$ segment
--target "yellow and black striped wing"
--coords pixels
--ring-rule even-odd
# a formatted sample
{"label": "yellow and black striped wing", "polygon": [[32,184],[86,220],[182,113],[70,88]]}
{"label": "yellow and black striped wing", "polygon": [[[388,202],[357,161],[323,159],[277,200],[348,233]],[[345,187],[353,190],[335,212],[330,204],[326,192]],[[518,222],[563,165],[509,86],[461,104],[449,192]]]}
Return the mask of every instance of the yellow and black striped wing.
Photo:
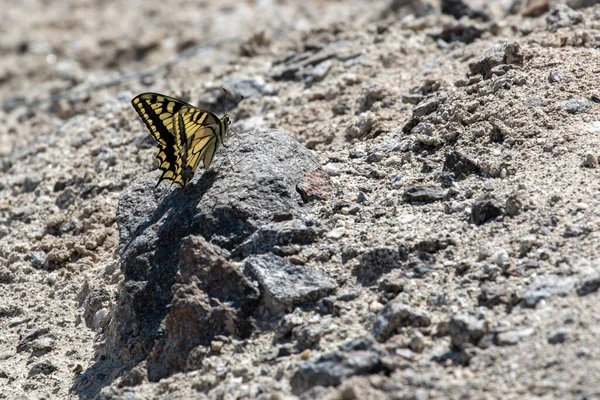
{"label": "yellow and black striped wing", "polygon": [[209,168],[220,143],[222,143],[223,137],[223,122],[212,113],[200,110],[196,108],[178,114],[175,129],[175,137],[185,137],[185,147],[181,150],[185,154],[183,168],[186,170],[183,172],[184,178],[188,176],[190,180],[202,159],[205,170]]}
{"label": "yellow and black striped wing", "polygon": [[133,99],[132,104],[156,141],[159,149],[157,156],[159,163],[159,169],[163,172],[157,185],[163,180],[169,180],[183,187],[190,181],[197,167],[198,161],[192,166],[189,161],[190,157],[196,161],[195,153],[190,153],[190,149],[196,136],[202,137],[208,133],[206,129],[221,125],[219,119],[213,114],[171,97],[155,93],[143,93]]}

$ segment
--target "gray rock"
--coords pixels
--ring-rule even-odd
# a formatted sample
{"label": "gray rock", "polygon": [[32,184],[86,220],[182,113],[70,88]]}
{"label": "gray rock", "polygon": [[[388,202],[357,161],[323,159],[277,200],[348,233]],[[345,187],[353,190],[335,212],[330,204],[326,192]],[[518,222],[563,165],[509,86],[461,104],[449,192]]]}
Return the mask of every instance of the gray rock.
{"label": "gray rock", "polygon": [[508,196],[505,205],[505,211],[506,215],[511,216],[515,216],[520,214],[523,207],[523,203],[519,194],[516,193]]}
{"label": "gray rock", "polygon": [[503,215],[503,211],[501,203],[497,199],[493,198],[480,198],[473,203],[471,214],[471,221],[477,225],[480,225],[499,216]]}
{"label": "gray rock", "polygon": [[50,329],[45,327],[43,328],[38,328],[26,331],[22,333],[17,347],[17,352],[23,352],[21,351],[31,350],[32,342],[41,337],[50,333]]}
{"label": "gray rock", "polygon": [[340,384],[345,380],[353,376],[375,374],[387,371],[381,360],[383,352],[378,348],[368,344],[360,342],[355,346],[351,345],[341,346],[340,350],[322,355],[317,359],[300,366],[290,379],[290,383],[294,394],[299,395],[317,386],[336,386]]}
{"label": "gray rock", "polygon": [[[173,288],[180,265],[180,253],[184,237],[192,235],[202,236],[214,245],[213,252],[219,251],[217,247],[232,250],[243,242],[263,225],[284,216],[289,219],[300,219],[308,210],[296,188],[307,172],[318,169],[320,164],[314,155],[301,144],[277,130],[259,130],[237,137],[234,145],[221,149],[209,171],[198,171],[194,180],[184,188],[171,188],[164,183],[155,190],[158,172],[150,173],[136,180],[122,192],[116,218],[119,229],[119,252],[123,281],[113,316],[106,330],[107,334],[106,347],[107,361],[125,365],[145,359],[155,346],[156,334],[163,332],[159,328],[169,313],[169,306],[173,298]],[[195,303],[194,309],[202,315],[247,315],[234,307],[215,310],[212,306],[205,308],[205,302]],[[164,371],[176,370],[185,365],[184,352],[178,351],[173,366],[157,373],[161,377]],[[242,333],[252,330],[239,324],[227,329],[237,328]],[[215,325],[214,329],[231,334],[223,326]],[[240,286],[244,280],[240,277],[234,281]],[[211,338],[210,331],[200,337]],[[92,385],[102,385],[97,379]],[[137,334],[132,335],[133,326]],[[124,352],[124,348],[133,350]]]}
{"label": "gray rock", "polygon": [[436,185],[424,185],[408,188],[403,194],[403,200],[408,203],[430,203],[443,200],[446,192],[447,191],[440,186]]}
{"label": "gray rock", "polygon": [[42,180],[39,176],[35,175],[30,175],[26,177],[25,178],[23,182],[23,192],[33,192],[38,186],[41,182]]}
{"label": "gray rock", "polygon": [[42,374],[43,375],[50,375],[59,369],[53,363],[49,362],[41,362],[33,365],[29,371],[28,376],[29,378],[38,375]]}
{"label": "gray rock", "polygon": [[311,348],[318,344],[322,336],[324,336],[328,331],[319,325],[310,325],[308,326],[303,326],[297,327],[292,330],[292,336],[296,341],[296,347],[300,350]]}
{"label": "gray rock", "polygon": [[430,317],[423,311],[414,309],[402,303],[401,299],[399,297],[387,303],[383,309],[379,313],[375,321],[373,328],[373,335],[381,342],[385,341],[393,335],[397,328],[410,326],[413,327],[428,327],[431,323]]}
{"label": "gray rock", "polygon": [[56,337],[52,334],[47,334],[32,341],[30,345],[30,349],[34,356],[40,356],[49,352],[53,350],[56,342]]}
{"label": "gray rock", "polygon": [[499,333],[496,335],[495,342],[498,346],[506,346],[515,345],[519,343],[523,339],[527,337],[532,336],[535,332],[533,328],[528,328],[520,330],[512,330]]}
{"label": "gray rock", "polygon": [[234,77],[226,79],[223,83],[223,87],[230,92],[233,97],[243,96],[245,98],[258,98],[264,96],[277,95],[277,88],[273,85],[266,82],[264,78],[260,76],[245,78],[238,78]]}
{"label": "gray rock", "polygon": [[327,74],[333,65],[333,60],[327,60],[320,63],[315,66],[309,70],[305,74],[305,81],[309,83],[314,83],[319,81],[323,79]]}
{"label": "gray rock", "polygon": [[309,223],[299,220],[293,220],[283,222],[263,225],[246,240],[232,251],[232,255],[244,258],[252,254],[263,254],[271,251],[274,246],[286,246],[295,244],[300,245],[306,245],[315,242],[326,230],[313,223]]}
{"label": "gray rock", "polygon": [[514,41],[513,43],[497,44],[492,47],[485,56],[481,57],[473,62],[469,63],[469,68],[472,75],[482,75],[484,79],[490,79],[494,74],[494,68],[503,65],[515,65],[522,66],[524,57],[520,44]]}
{"label": "gray rock", "polygon": [[579,12],[575,11],[568,6],[564,4],[555,4],[550,11],[546,18],[547,30],[551,32],[555,32],[559,29],[565,27],[569,27],[583,22],[583,17]]}
{"label": "gray rock", "polygon": [[384,246],[366,250],[359,257],[359,262],[356,267],[354,273],[362,280],[370,280],[378,277],[383,273],[389,270],[397,268],[404,262],[408,260],[408,251],[405,245],[401,245],[397,247],[390,247]]}
{"label": "gray rock", "polygon": [[448,325],[448,332],[451,338],[452,346],[457,349],[461,349],[468,344],[472,344],[476,345],[484,336],[487,332],[487,326],[484,320],[480,320],[470,315],[454,315],[451,319]]}
{"label": "gray rock", "polygon": [[585,296],[595,292],[600,288],[600,274],[595,275],[585,279],[582,284],[577,290],[577,294],[580,296]]}
{"label": "gray rock", "polygon": [[581,165],[587,168],[597,168],[598,166],[598,158],[595,154],[589,153],[587,153],[584,160]]}
{"label": "gray rock", "polygon": [[46,254],[43,252],[39,251],[35,251],[30,254],[30,262],[32,266],[33,267],[37,269],[41,269],[45,266],[46,260]]}
{"label": "gray rock", "polygon": [[573,100],[568,100],[561,103],[561,107],[567,112],[571,114],[575,114],[584,113],[588,111],[591,107],[590,102],[585,99],[571,99]]}
{"label": "gray rock", "polygon": [[294,265],[282,258],[274,255],[269,255],[252,256],[246,259],[245,266],[245,274],[257,280],[263,297],[263,303],[269,311],[275,314],[283,313],[287,309],[300,305],[312,303],[334,292],[336,287],[323,273],[301,266]]}
{"label": "gray rock", "polygon": [[521,295],[524,307],[535,307],[539,301],[551,298],[552,297],[559,296],[563,297],[568,295],[573,291],[576,282],[574,278],[558,276],[556,275],[548,275],[539,278],[525,289],[523,291]]}
{"label": "gray rock", "polygon": [[453,151],[445,154],[445,160],[443,166],[443,171],[448,171],[454,173],[454,178],[458,180],[464,179],[468,176],[474,174],[481,174],[481,168],[478,163],[465,155],[457,151]]}
{"label": "gray rock", "polygon": [[254,330],[253,315],[258,304],[259,293],[256,287],[236,268],[229,263],[219,254],[217,249],[201,237],[193,236],[182,239],[180,252],[179,271],[172,301],[163,325],[161,335],[157,340],[147,361],[148,377],[152,382],[184,370],[188,364],[188,360],[194,348],[201,346],[215,348],[217,342],[222,342],[221,337],[232,337],[239,340],[248,338]]}
{"label": "gray rock", "polygon": [[559,328],[549,333],[548,338],[548,343],[551,344],[561,344],[567,341],[571,333],[569,329],[563,328]]}
{"label": "gray rock", "polygon": [[558,71],[551,71],[549,74],[548,79],[549,83],[558,83],[566,81],[567,78],[560,72]]}
{"label": "gray rock", "polygon": [[441,9],[442,13],[454,16],[459,21],[462,17],[466,17],[472,19],[478,18],[484,21],[488,21],[489,17],[483,10],[473,9],[466,4],[461,0],[442,0],[441,5]]}
{"label": "gray rock", "polygon": [[426,98],[420,102],[418,104],[413,110],[413,114],[412,118],[421,118],[434,112],[438,109],[439,105],[445,101],[447,98],[435,95]]}

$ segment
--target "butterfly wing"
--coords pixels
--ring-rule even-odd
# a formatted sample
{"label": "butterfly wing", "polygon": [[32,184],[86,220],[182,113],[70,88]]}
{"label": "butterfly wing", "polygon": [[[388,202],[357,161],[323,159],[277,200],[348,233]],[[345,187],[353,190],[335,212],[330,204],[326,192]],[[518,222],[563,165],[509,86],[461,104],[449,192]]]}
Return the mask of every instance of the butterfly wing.
{"label": "butterfly wing", "polygon": [[159,161],[159,169],[163,172],[157,185],[164,180],[170,180],[182,186],[184,185],[180,172],[183,165],[182,155],[180,149],[185,146],[181,144],[181,139],[175,135],[175,116],[180,112],[185,112],[194,106],[171,97],[153,93],[144,93],[135,97],[132,101],[133,106],[144,123],[156,141],[159,151],[156,157]]}
{"label": "butterfly wing", "polygon": [[132,104],[156,141],[159,149],[157,156],[159,163],[159,167],[163,172],[157,185],[163,180],[169,180],[183,187],[192,179],[200,161],[203,161],[204,168],[208,169],[219,146],[222,142],[227,129],[226,117],[220,120],[216,115],[171,97],[155,93],[144,93],[137,96],[132,100]]}
{"label": "butterfly wing", "polygon": [[194,108],[178,113],[178,121],[175,127],[176,137],[185,138],[185,145],[182,151],[184,155],[183,171],[182,172],[184,182],[191,180],[201,160],[205,169],[209,168],[220,141],[222,141],[222,123],[217,116],[211,113],[197,108]]}

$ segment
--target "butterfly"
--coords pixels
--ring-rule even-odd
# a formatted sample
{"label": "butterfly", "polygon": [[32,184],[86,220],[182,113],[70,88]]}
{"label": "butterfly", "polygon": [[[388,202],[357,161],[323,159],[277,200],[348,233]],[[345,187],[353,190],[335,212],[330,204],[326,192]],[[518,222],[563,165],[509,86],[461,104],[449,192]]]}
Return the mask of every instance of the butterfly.
{"label": "butterfly", "polygon": [[205,170],[209,168],[218,149],[223,143],[231,122],[226,111],[223,117],[219,119],[215,114],[169,96],[155,93],[142,93],[131,100],[133,106],[157,143],[158,151],[157,157],[162,174],[156,186],[160,184],[164,179],[184,187],[191,181],[201,160]]}

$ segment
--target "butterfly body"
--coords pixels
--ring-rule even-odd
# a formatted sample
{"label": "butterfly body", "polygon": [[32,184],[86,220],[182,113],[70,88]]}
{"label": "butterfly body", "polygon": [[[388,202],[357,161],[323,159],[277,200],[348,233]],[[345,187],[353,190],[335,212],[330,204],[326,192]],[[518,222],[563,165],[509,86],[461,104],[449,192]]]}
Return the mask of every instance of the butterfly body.
{"label": "butterfly body", "polygon": [[158,151],[157,157],[162,174],[157,185],[164,180],[168,180],[183,187],[191,181],[201,160],[205,169],[209,168],[218,149],[222,146],[230,124],[227,114],[220,119],[214,114],[177,99],[157,93],[142,93],[132,100],[133,106],[157,143]]}

